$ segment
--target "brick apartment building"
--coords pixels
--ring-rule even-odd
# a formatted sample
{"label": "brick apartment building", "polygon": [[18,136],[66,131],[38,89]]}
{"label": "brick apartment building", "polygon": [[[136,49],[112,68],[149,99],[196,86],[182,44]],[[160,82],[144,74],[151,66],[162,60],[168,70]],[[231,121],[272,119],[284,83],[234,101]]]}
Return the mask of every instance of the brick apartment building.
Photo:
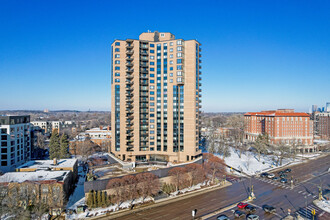
{"label": "brick apartment building", "polygon": [[296,112],[292,109],[278,109],[278,110],[255,112],[249,112],[244,115],[244,138],[248,141],[255,141],[259,134],[263,134],[267,133],[269,135],[270,143],[275,144],[291,144],[295,143],[301,145],[313,145],[313,123],[310,119],[310,115],[306,113],[300,113]]}
{"label": "brick apartment building", "polygon": [[330,139],[330,112],[315,112],[314,115],[314,136],[322,139]]}

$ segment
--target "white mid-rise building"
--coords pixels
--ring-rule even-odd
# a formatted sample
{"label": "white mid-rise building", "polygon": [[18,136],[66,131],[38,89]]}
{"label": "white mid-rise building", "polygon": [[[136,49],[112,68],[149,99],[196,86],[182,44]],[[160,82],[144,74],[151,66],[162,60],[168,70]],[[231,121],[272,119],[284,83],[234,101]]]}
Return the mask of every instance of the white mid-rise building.
{"label": "white mid-rise building", "polygon": [[17,167],[31,159],[31,135],[30,120],[30,116],[0,116],[0,171],[5,172],[13,171]]}

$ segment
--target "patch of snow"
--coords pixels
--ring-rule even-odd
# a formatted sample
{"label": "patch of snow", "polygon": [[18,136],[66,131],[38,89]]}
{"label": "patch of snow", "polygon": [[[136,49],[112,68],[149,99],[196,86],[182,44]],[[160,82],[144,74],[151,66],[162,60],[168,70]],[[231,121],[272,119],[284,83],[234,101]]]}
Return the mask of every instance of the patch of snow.
{"label": "patch of snow", "polygon": [[330,200],[323,200],[319,201],[321,200],[316,200],[315,203],[315,205],[319,207],[321,209],[329,213],[330,213]]}
{"label": "patch of snow", "polygon": [[66,215],[66,219],[81,219],[88,218],[87,216],[93,217],[91,216],[97,216],[105,214],[108,212],[113,212],[117,211],[121,209],[126,209],[131,207],[131,204],[138,205],[136,204],[141,204],[145,202],[153,201],[153,199],[152,197],[148,197],[144,199],[141,196],[141,198],[131,201],[133,200],[130,200],[126,201],[118,205],[112,205],[104,208],[100,208],[92,209],[88,210],[88,208],[85,212],[78,214],[74,214],[70,215],[68,214]]}
{"label": "patch of snow", "polygon": [[[258,156],[256,153],[247,151],[247,152],[242,153],[241,158],[239,158],[239,152],[232,148],[228,148],[230,149],[230,156],[224,159],[226,164],[249,175],[254,175],[261,172],[264,172],[271,169],[281,167],[280,164],[278,167],[273,158],[275,158],[274,156],[270,155],[262,155],[262,153],[260,157],[260,161],[258,160]],[[290,163],[297,162],[301,161],[297,159],[294,162],[292,158],[286,158],[282,160],[282,166],[284,166]],[[222,156],[218,155],[216,155],[220,157]]]}
{"label": "patch of snow", "polygon": [[71,209],[73,210],[77,208],[77,206],[86,204],[85,203],[85,202],[84,184],[86,176],[86,172],[83,171],[83,167],[79,166],[81,167],[78,167],[78,173],[80,177],[79,176],[78,182],[76,188],[74,192],[70,197],[66,207],[67,209]]}

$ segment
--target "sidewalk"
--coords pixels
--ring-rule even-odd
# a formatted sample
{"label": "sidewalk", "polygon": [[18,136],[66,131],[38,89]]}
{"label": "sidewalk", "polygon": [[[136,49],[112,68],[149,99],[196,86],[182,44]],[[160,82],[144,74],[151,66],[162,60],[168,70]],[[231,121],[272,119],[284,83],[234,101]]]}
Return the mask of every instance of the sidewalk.
{"label": "sidewalk", "polygon": [[223,185],[217,185],[208,187],[194,191],[183,194],[173,197],[169,197],[162,199],[160,199],[156,201],[152,204],[137,208],[132,210],[126,209],[120,210],[110,214],[96,216],[94,217],[89,218],[91,219],[97,219],[101,218],[112,219],[118,218],[126,215],[145,210],[145,209],[149,209],[165,205],[174,202],[193,197],[202,194],[226,187],[232,185],[230,182],[226,181],[227,182]]}

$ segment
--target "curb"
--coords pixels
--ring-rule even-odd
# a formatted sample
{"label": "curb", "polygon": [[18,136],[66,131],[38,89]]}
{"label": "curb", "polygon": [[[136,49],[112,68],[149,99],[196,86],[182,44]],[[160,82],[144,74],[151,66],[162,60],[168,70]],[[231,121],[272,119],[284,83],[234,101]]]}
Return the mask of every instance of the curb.
{"label": "curb", "polygon": [[145,210],[168,204],[174,202],[199,195],[205,193],[209,192],[226,187],[232,185],[231,183],[227,181],[225,185],[217,185],[198,190],[179,195],[179,196],[174,197],[170,197],[158,200],[155,203],[131,210],[127,209],[120,210],[113,213],[109,215],[105,214],[92,217],[88,218],[91,219],[100,219],[98,218],[114,219],[127,215],[131,214]]}

